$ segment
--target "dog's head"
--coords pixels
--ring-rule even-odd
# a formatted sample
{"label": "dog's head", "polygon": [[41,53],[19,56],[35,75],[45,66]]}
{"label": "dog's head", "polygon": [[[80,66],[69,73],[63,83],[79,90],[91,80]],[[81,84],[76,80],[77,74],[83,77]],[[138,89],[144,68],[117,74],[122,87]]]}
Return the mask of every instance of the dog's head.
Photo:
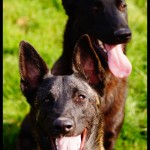
{"label": "dog's head", "polygon": [[46,137],[49,142],[50,149],[54,150],[73,149],[77,150],[79,149],[91,149],[99,147],[99,142],[95,141],[98,136],[102,137],[101,133],[101,123],[102,123],[100,111],[100,97],[95,90],[94,91],[95,86],[101,88],[101,84],[105,77],[103,70],[100,72],[101,65],[98,60],[96,61],[94,60],[98,58],[96,53],[92,51],[90,45],[84,45],[84,42],[80,41],[76,46],[73,59],[73,68],[74,72],[72,75],[64,76],[53,76],[44,61],[34,48],[28,43],[23,40],[20,44],[19,66],[21,78],[21,89],[24,95],[31,106],[31,110],[32,120],[33,124],[36,124],[38,135],[40,137]]}
{"label": "dog's head", "polygon": [[108,66],[111,72],[117,77],[125,77],[129,75],[131,71],[131,65],[129,61],[125,55],[124,56],[125,51],[125,47],[126,43],[130,41],[131,37],[131,31],[128,25],[127,16],[127,5],[125,1],[126,0],[62,0],[62,3],[69,17],[69,24],[71,24],[71,30],[73,30],[69,32],[73,33],[73,37],[70,38],[74,40],[74,44],[78,40],[80,36],[84,34],[88,34],[92,40],[93,45],[95,45],[98,55],[99,55],[107,62],[108,59]]}

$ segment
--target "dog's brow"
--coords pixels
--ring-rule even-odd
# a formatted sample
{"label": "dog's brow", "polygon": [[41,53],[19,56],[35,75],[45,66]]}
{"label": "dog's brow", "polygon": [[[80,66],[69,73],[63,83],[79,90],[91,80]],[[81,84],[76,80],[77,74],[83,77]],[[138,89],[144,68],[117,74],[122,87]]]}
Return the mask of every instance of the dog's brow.
{"label": "dog's brow", "polygon": [[53,95],[51,96],[55,97],[56,100],[59,96],[59,94],[62,88],[61,87],[58,83],[60,83],[56,81],[58,80],[54,81],[48,93],[50,94],[48,95]]}

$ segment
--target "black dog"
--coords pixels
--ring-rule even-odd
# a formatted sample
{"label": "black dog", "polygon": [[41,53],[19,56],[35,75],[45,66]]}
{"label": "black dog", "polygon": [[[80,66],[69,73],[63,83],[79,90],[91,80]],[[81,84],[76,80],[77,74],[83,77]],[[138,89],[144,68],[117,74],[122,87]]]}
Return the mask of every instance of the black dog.
{"label": "black dog", "polygon": [[97,60],[98,56],[92,48],[90,44],[85,44],[88,40],[86,36],[83,36],[76,46],[75,51],[73,57],[73,75],[57,76],[53,76],[50,72],[46,64],[40,56],[36,51],[29,43],[22,41],[20,44],[20,53],[19,66],[21,78],[21,89],[23,93],[31,107],[30,113],[23,122],[17,146],[19,150],[30,150],[32,149],[45,150],[103,150],[103,125],[102,116],[100,110],[101,101],[100,97],[95,89],[96,86],[101,86],[100,82],[104,75],[103,69],[99,69],[102,67],[99,61]]}
{"label": "black dog", "polygon": [[104,130],[105,131],[104,142],[105,148],[108,150],[112,150],[117,137],[120,130],[122,126],[124,115],[124,107],[126,96],[127,85],[126,81],[126,77],[130,74],[131,70],[131,65],[129,61],[125,55],[125,47],[126,43],[130,41],[131,37],[131,32],[128,26],[127,17],[127,5],[125,0],[62,0],[62,3],[65,9],[68,16],[68,19],[64,35],[64,40],[63,51],[62,55],[55,64],[52,70],[53,74],[57,75],[72,74],[71,62],[73,55],[73,51],[75,44],[81,35],[88,34],[93,46],[106,73],[106,83],[104,96],[105,100],[104,109],[104,117],[105,121]]}

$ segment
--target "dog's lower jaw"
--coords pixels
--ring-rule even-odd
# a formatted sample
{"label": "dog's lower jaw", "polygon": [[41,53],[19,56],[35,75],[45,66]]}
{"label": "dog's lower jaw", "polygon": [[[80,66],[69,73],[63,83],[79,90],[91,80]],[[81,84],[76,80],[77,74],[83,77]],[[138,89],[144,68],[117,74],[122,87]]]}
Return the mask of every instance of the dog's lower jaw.
{"label": "dog's lower jaw", "polygon": [[[100,142],[94,142],[97,140],[93,138],[95,138],[95,134],[98,134],[94,131],[96,131],[96,128],[94,128],[91,130],[95,133],[88,133],[88,129],[86,128],[85,128],[82,134],[72,138],[78,138],[78,141],[80,137],[81,139],[80,146],[79,143],[77,147],[77,145],[73,146],[75,142],[75,140],[74,140],[71,142],[65,147],[64,147],[61,145],[59,145],[60,140],[59,138],[53,139],[51,139],[51,144],[53,148],[52,150],[69,150],[67,149],[72,150],[104,150],[103,144],[102,139],[103,141],[103,136],[101,136]],[[62,137],[62,138],[66,139],[64,138],[68,139],[67,138],[69,139],[69,137]],[[64,142],[63,144],[66,142],[64,141],[66,140],[61,140],[61,142]],[[72,144],[73,143],[72,147],[70,144]],[[91,135],[88,135],[89,134]]]}
{"label": "dog's lower jaw", "polygon": [[52,150],[69,150],[67,149],[71,150],[69,149],[74,150],[85,150],[85,146],[87,135],[87,129],[85,128],[82,134],[77,136],[68,137],[62,136],[58,138],[50,138],[50,141]]}

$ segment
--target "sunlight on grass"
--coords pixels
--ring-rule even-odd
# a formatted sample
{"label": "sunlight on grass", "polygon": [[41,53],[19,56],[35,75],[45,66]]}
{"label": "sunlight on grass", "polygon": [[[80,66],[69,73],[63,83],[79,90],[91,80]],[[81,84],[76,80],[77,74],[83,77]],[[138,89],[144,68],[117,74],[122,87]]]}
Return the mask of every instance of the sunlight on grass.
{"label": "sunlight on grass", "polygon": [[[61,0],[42,0],[44,1],[36,0],[37,1],[23,0],[19,1],[13,0],[4,0],[3,3],[3,135],[4,139],[3,140],[4,150],[14,150],[16,137],[20,128],[20,124],[24,117],[29,111],[29,106],[22,94],[20,90],[20,79],[18,67],[18,60],[19,44],[21,40],[25,40],[31,43],[35,47],[46,62],[51,67],[57,59],[62,53],[63,34],[67,18],[65,12],[61,4]],[[133,0],[131,1],[127,0],[128,6],[128,18],[130,27],[132,31],[132,38],[131,42],[127,45],[127,53],[128,57],[132,64],[133,69],[131,74],[128,79],[129,85],[128,94],[126,103],[125,114],[125,119],[123,127],[118,140],[116,146],[115,150],[147,150],[147,140],[147,21],[146,17],[147,9],[147,2],[143,0]]]}

